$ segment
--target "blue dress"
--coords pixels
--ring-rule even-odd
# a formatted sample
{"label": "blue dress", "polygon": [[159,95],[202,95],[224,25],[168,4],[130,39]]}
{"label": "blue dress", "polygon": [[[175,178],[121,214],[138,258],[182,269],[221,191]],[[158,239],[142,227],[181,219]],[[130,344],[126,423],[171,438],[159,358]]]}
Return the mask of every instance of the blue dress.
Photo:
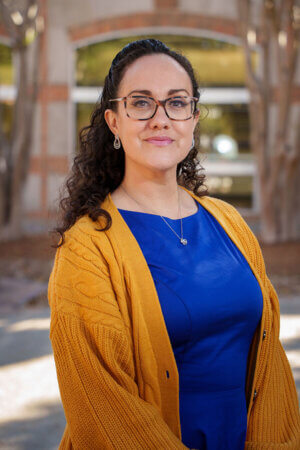
{"label": "blue dress", "polygon": [[[182,441],[189,448],[205,450],[244,450],[247,426],[247,412],[245,390],[247,359],[254,332],[261,318],[263,305],[261,289],[247,261],[217,221],[206,209],[197,202],[198,212],[183,218],[183,237],[189,241],[185,247],[176,236],[158,215],[118,209],[135,237],[145,257],[154,281],[179,372],[179,398]],[[171,219],[164,217],[180,237],[180,219]]]}

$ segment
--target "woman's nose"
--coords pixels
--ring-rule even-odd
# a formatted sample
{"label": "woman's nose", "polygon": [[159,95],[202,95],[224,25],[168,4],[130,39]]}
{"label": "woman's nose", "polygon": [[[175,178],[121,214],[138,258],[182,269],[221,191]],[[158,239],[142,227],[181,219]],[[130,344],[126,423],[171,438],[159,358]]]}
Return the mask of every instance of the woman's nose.
{"label": "woman's nose", "polygon": [[153,128],[165,128],[170,126],[170,120],[167,116],[163,106],[161,105],[159,105],[154,116],[150,119],[149,120],[149,125]]}

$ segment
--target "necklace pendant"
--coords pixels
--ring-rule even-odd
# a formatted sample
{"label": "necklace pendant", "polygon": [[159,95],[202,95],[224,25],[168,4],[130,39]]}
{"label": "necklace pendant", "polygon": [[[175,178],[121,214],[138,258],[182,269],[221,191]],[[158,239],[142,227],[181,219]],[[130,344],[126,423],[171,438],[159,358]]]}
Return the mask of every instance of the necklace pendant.
{"label": "necklace pendant", "polygon": [[181,238],[180,241],[183,245],[187,245],[187,239]]}

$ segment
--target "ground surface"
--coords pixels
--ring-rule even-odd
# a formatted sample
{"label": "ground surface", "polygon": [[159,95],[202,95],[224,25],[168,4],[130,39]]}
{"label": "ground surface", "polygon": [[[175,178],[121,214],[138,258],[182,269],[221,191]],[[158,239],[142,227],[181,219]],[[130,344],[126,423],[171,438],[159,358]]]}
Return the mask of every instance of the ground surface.
{"label": "ground surface", "polygon": [[[45,235],[34,238],[26,238],[13,242],[0,245],[0,417],[0,449],[9,450],[57,450],[65,422],[63,411],[60,401],[55,369],[49,338],[49,309],[47,303],[46,289],[55,251],[51,246],[51,239]],[[268,274],[279,295],[281,311],[281,339],[292,367],[298,390],[300,391],[300,241],[290,244],[271,246],[262,246]]]}

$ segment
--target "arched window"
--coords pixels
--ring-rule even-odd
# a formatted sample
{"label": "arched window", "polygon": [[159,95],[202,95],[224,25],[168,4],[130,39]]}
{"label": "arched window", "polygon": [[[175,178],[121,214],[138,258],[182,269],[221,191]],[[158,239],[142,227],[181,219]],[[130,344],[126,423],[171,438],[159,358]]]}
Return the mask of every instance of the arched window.
{"label": "arched window", "polygon": [[[178,50],[188,57],[195,69],[200,87],[200,100],[205,118],[201,123],[201,152],[199,159],[206,155],[203,162],[207,175],[209,189],[211,194],[224,199],[239,207],[256,210],[256,194],[253,181],[255,174],[255,165],[250,148],[249,137],[248,91],[245,87],[245,66],[243,49],[240,45],[206,37],[155,34],[144,36],[134,36],[94,43],[76,50],[75,85],[73,91],[73,97],[76,107],[76,134],[79,129],[88,123],[94,104],[101,94],[102,87],[113,57],[124,45],[136,39],[153,37],[161,40],[173,49]],[[253,63],[257,61],[257,55],[253,53]]]}

